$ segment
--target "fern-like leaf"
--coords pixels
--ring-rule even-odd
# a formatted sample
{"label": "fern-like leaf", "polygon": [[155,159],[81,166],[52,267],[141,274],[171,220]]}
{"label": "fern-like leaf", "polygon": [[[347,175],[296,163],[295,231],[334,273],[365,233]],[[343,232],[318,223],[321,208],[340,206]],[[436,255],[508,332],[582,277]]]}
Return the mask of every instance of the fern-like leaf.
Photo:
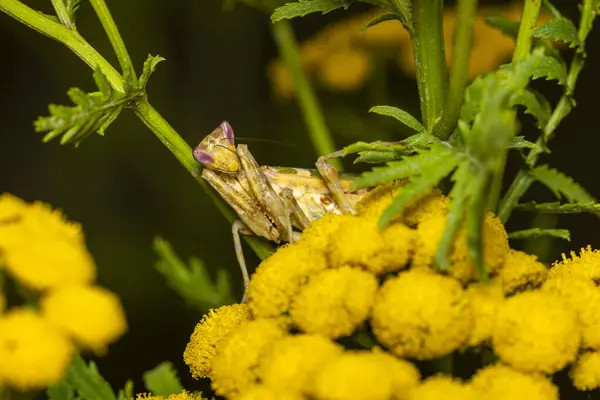
{"label": "fern-like leaf", "polygon": [[290,19],[298,17],[302,17],[308,14],[318,12],[325,14],[340,8],[348,8],[348,7],[352,0],[298,0],[300,1],[288,3],[277,8],[271,16],[271,20],[273,23],[285,19]]}
{"label": "fern-like leaf", "polygon": [[72,361],[68,369],[64,379],[65,383],[75,390],[79,399],[84,400],[117,400],[115,395],[109,383],[103,378],[94,362],[87,363],[78,353]]}
{"label": "fern-like leaf", "polygon": [[540,146],[535,143],[525,140],[523,136],[515,136],[511,141],[509,145],[510,150],[511,149],[531,149],[542,150],[541,146]]}
{"label": "fern-like leaf", "polygon": [[533,169],[530,173],[535,179],[549,188],[559,200],[564,196],[570,203],[591,203],[595,201],[594,197],[589,194],[585,189],[574,181],[574,180],[563,173],[546,165],[542,165]]}
{"label": "fern-like leaf", "polygon": [[551,237],[558,238],[570,241],[570,231],[566,229],[555,229],[535,228],[530,229],[522,230],[510,232],[508,235],[509,239],[533,239],[543,237]]}
{"label": "fern-like leaf", "polygon": [[547,214],[565,214],[588,213],[600,213],[600,203],[595,202],[583,203],[563,203],[555,202],[543,203],[529,202],[527,203],[522,203],[515,206],[515,209],[526,211],[530,211]]}
{"label": "fern-like leaf", "polygon": [[154,71],[159,63],[166,59],[160,56],[155,56],[149,55],[144,63],[142,73],[139,79],[139,89],[145,89],[146,86],[151,75]]}
{"label": "fern-like leaf", "polygon": [[381,115],[393,117],[394,118],[408,127],[418,132],[422,132],[426,130],[421,123],[409,113],[401,109],[395,107],[387,106],[373,106],[368,112],[375,113]]}
{"label": "fern-like leaf", "polygon": [[573,23],[568,18],[559,18],[557,19],[553,19],[534,30],[533,33],[534,37],[549,39],[555,41],[562,41],[571,47],[575,47],[579,45],[579,41],[577,29]]}
{"label": "fern-like leaf", "polygon": [[176,371],[171,362],[163,362],[151,370],[148,371],[143,374],[143,378],[146,389],[147,389],[155,396],[169,397],[172,394],[184,392],[184,388],[180,381]]}
{"label": "fern-like leaf", "polygon": [[525,109],[525,113],[533,116],[536,120],[538,129],[542,129],[549,121],[552,111],[551,103],[541,94],[528,89],[514,94],[511,98],[511,105],[522,105]]}

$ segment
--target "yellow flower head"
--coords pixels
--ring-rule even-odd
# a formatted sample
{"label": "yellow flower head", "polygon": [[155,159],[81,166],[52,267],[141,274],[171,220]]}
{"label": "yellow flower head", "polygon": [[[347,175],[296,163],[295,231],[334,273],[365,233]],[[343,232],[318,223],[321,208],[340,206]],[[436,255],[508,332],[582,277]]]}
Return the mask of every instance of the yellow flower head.
{"label": "yellow flower head", "polygon": [[367,53],[358,49],[343,49],[337,50],[331,47],[329,56],[323,60],[318,72],[319,78],[325,85],[334,90],[339,91],[352,91],[362,86],[370,72],[370,61]]}
{"label": "yellow flower head", "polygon": [[[404,209],[401,215],[394,220],[399,220],[411,227],[416,227],[422,222],[432,217],[446,214],[448,209],[448,199],[436,188],[419,198],[410,202]],[[369,217],[379,218],[383,213],[391,204],[393,200],[400,192],[405,184],[405,181],[397,181],[391,184],[382,185],[373,189],[369,192],[357,203],[356,208],[358,215]]]}
{"label": "yellow flower head", "polygon": [[166,399],[164,396],[153,396],[149,394],[145,393],[138,393],[136,396],[136,400],[206,400],[200,393],[194,393],[186,391],[182,391],[182,392],[169,395]]}
{"label": "yellow flower head", "polygon": [[290,311],[293,322],[303,331],[309,333],[318,333],[331,338],[337,338],[350,335],[358,325],[362,324],[367,319],[372,306],[375,294],[378,288],[378,283],[375,277],[369,273],[356,268],[348,267],[343,267],[338,269],[325,270],[312,277],[295,298]]}
{"label": "yellow flower head", "polygon": [[515,292],[538,287],[543,283],[547,275],[547,269],[542,263],[537,260],[537,256],[526,253],[518,250],[510,249],[508,253],[504,266],[498,272],[496,279],[502,286],[505,294],[511,294]]}
{"label": "yellow flower head", "polygon": [[6,307],[6,300],[4,295],[0,290],[0,318],[1,316],[1,315],[4,311]]}
{"label": "yellow flower head", "polygon": [[40,389],[58,382],[63,376],[71,360],[74,350],[69,340],[52,324],[30,309],[14,308],[0,319],[0,382],[21,390]]}
{"label": "yellow flower head", "polygon": [[215,310],[210,310],[197,325],[184,352],[184,361],[190,368],[193,378],[209,377],[211,372],[211,364],[218,351],[221,341],[233,331],[237,329],[243,323],[251,319],[252,315],[249,307],[245,304],[232,304],[234,305],[223,306]]}
{"label": "yellow flower head", "polygon": [[587,348],[591,348],[596,350],[600,350],[600,289],[589,279],[576,275],[559,275],[548,280],[543,284],[542,289],[553,293],[557,295],[567,302],[577,312],[582,329],[582,345]]}
{"label": "yellow flower head", "polygon": [[[499,219],[488,212],[484,221],[483,233],[484,261],[488,271],[492,273],[500,268],[505,262],[509,249],[507,232]],[[433,217],[421,223],[417,229],[417,238],[416,251],[413,257],[413,267],[424,267],[432,265],[443,233],[446,225],[447,215]],[[466,232],[464,228],[458,232],[450,257],[451,266],[448,272],[456,278],[464,282],[476,279],[476,272],[474,264],[469,260]]]}
{"label": "yellow flower head", "polygon": [[118,297],[114,294],[98,286],[78,285],[69,285],[52,290],[41,299],[41,306],[44,317],[62,329],[66,334],[70,336],[78,343],[99,353],[105,352],[107,345],[115,341],[127,331],[127,324],[125,314]]}
{"label": "yellow flower head", "polygon": [[393,366],[394,359],[380,353],[365,351],[347,351],[338,357],[325,364],[315,377],[314,396],[319,399],[338,400],[390,400],[396,389],[403,388],[412,384],[416,385],[418,376],[412,368],[403,366],[397,367]]}
{"label": "yellow flower head", "polygon": [[355,217],[352,219],[341,223],[335,235],[335,239],[330,244],[330,260],[333,267],[340,267],[346,265],[361,267],[377,275],[381,275],[402,269],[407,265],[414,248],[414,231],[400,223],[391,224],[382,231],[378,227],[378,218]]}
{"label": "yellow flower head", "polygon": [[326,214],[318,219],[311,222],[311,224],[301,233],[300,241],[303,246],[307,246],[319,251],[326,251],[331,241],[336,239],[335,234],[341,224],[345,223],[347,221],[352,221],[355,217],[351,214]]}
{"label": "yellow flower head", "polygon": [[374,355],[379,356],[381,360],[380,362],[387,365],[387,367],[392,376],[392,400],[404,400],[407,393],[418,385],[421,378],[420,373],[416,366],[408,361],[398,358],[384,351],[377,347],[374,347],[372,351]]}
{"label": "yellow flower head", "polygon": [[320,335],[305,334],[287,336],[279,340],[266,352],[259,368],[259,377],[264,384],[272,388],[307,394],[311,386],[315,374],[323,364],[340,355],[343,351],[343,347]]}
{"label": "yellow flower head", "polygon": [[600,352],[595,351],[585,353],[579,356],[578,360],[573,364],[569,372],[573,384],[578,390],[583,391],[593,390],[600,387]]}
{"label": "yellow flower head", "polygon": [[456,280],[426,270],[416,269],[401,273],[396,277],[387,280],[382,286],[375,299],[371,319],[373,330],[378,340],[398,356],[420,359],[432,359],[449,353],[466,343],[473,326],[473,314],[466,295],[461,286]]}
{"label": "yellow flower head", "polygon": [[568,364],[575,360],[581,339],[581,331],[575,311],[564,301],[557,296],[545,291],[538,290],[518,294],[502,303],[499,308],[492,337],[492,342],[494,351],[502,361],[519,370],[527,372],[541,372],[551,374],[562,369]]}
{"label": "yellow flower head", "polygon": [[579,256],[574,252],[570,252],[570,259],[564,254],[562,254],[562,261],[554,264],[548,273],[548,278],[552,278],[561,275],[573,275],[586,278],[596,282],[600,281],[600,251],[593,249],[588,245],[585,249],[581,249]]}
{"label": "yellow flower head", "polygon": [[211,371],[212,387],[218,395],[229,397],[244,392],[257,382],[259,365],[262,356],[272,343],[286,334],[277,321],[272,319],[258,319],[245,323],[223,340],[219,347],[217,354],[212,361]]}
{"label": "yellow flower head", "polygon": [[470,385],[462,383],[461,381],[448,376],[436,375],[425,380],[419,385],[409,391],[406,397],[407,400],[437,400],[441,399],[448,400],[476,400],[480,399],[478,392]]}
{"label": "yellow flower head", "polygon": [[487,285],[482,283],[477,283],[469,286],[466,291],[467,298],[472,310],[474,320],[474,324],[470,332],[468,341],[466,345],[472,347],[477,346],[491,339],[492,332],[498,309],[504,300],[503,290],[501,286],[496,284]]}
{"label": "yellow flower head", "polygon": [[495,364],[479,370],[472,378],[471,385],[481,393],[485,394],[485,400],[559,400],[558,388],[547,378],[541,374],[531,374],[523,373],[501,364]]}
{"label": "yellow flower head", "polygon": [[301,241],[278,248],[275,253],[263,261],[252,276],[248,287],[248,303],[255,317],[277,317],[287,312],[292,300],[307,281],[310,275],[327,268],[326,258],[324,254]]}
{"label": "yellow flower head", "polygon": [[235,400],[305,400],[306,398],[301,394],[290,389],[286,389],[281,387],[276,388],[263,384],[254,384],[242,394],[232,398]]}
{"label": "yellow flower head", "polygon": [[294,96],[295,86],[291,72],[288,67],[279,60],[275,60],[274,62],[270,63],[268,67],[269,75],[276,97],[286,100]]}

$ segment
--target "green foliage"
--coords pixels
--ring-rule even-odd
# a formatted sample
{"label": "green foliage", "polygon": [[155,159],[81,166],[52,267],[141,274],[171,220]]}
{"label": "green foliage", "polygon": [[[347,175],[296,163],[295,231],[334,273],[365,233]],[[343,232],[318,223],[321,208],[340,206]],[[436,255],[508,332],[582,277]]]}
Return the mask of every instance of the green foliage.
{"label": "green foliage", "polygon": [[600,203],[595,202],[583,203],[563,203],[555,202],[543,203],[529,202],[516,205],[514,208],[525,211],[533,211],[538,213],[551,214],[564,214],[587,213],[596,213],[600,212]]}
{"label": "green foliage", "polygon": [[148,83],[149,79],[151,75],[155,70],[157,66],[160,62],[165,61],[165,58],[159,56],[155,56],[149,55],[144,63],[142,73],[139,79],[139,85],[137,89],[144,90]]}
{"label": "green foliage", "polygon": [[514,94],[511,98],[511,105],[521,105],[525,108],[524,112],[531,115],[536,119],[537,123],[536,125],[538,129],[542,129],[549,121],[552,111],[549,101],[542,95],[530,89]]}
{"label": "green foliage", "polygon": [[230,278],[226,269],[218,269],[216,280],[214,284],[206,267],[200,259],[194,258],[190,258],[189,267],[178,257],[168,242],[158,236],[154,241],[154,247],[156,252],[160,258],[156,263],[155,268],[166,278],[167,284],[189,303],[203,312],[211,308],[218,307],[225,304],[231,304],[235,302],[232,295],[230,285]]}
{"label": "green foliage", "polygon": [[154,396],[162,396],[167,397],[171,394],[176,393],[180,393],[185,390],[178,377],[175,369],[171,362],[163,362],[151,370],[144,373],[143,378],[145,386]]}
{"label": "green foliage", "polygon": [[117,400],[115,394],[107,381],[101,376],[94,362],[90,362],[88,366],[84,360],[78,353],[72,361],[63,380],[56,384],[48,388],[47,393],[51,400],[72,400],[76,398],[83,400]]}
{"label": "green foliage", "polygon": [[47,390],[47,394],[50,400],[75,400],[75,391],[65,380],[61,380],[61,381],[54,385],[49,387]]}
{"label": "green foliage", "polygon": [[378,16],[369,21],[369,22],[362,27],[363,32],[364,31],[371,27],[376,25],[382,22],[393,20],[401,20],[397,14],[393,13],[387,13]]}
{"label": "green foliage", "polygon": [[67,12],[72,23],[75,23],[76,17],[76,13],[79,7],[80,0],[65,0],[65,4],[67,11]]}
{"label": "green foliage", "polygon": [[533,239],[543,237],[552,237],[566,240],[570,242],[570,231],[566,229],[554,229],[534,228],[529,229],[510,232],[507,236],[511,239]]}
{"label": "green foliage", "polygon": [[408,127],[418,132],[422,132],[426,130],[423,125],[415,118],[407,112],[398,108],[394,107],[386,106],[375,106],[370,109],[369,112],[374,113],[381,115],[393,117]]}
{"label": "green foliage", "polygon": [[543,56],[533,74],[533,79],[545,78],[547,80],[557,80],[560,85],[565,85],[567,78],[567,74],[568,74],[566,65],[562,62],[553,57],[549,56]]}
{"label": "green foliage", "polygon": [[569,19],[565,18],[559,18],[557,19],[553,19],[534,30],[533,33],[534,37],[549,39],[553,41],[562,41],[571,47],[575,47],[580,45],[578,35],[577,29]]}
{"label": "green foliage", "polygon": [[298,17],[302,17],[308,14],[318,12],[325,14],[340,8],[347,8],[350,3],[344,0],[299,0],[299,1],[286,4],[276,9],[271,16],[271,21],[276,22],[285,19],[290,19]]}
{"label": "green foliage", "polygon": [[574,181],[574,180],[558,170],[550,168],[546,165],[542,165],[533,169],[530,173],[532,177],[549,188],[559,200],[564,196],[569,202],[576,203],[591,203],[596,200],[581,186]]}
{"label": "green foliage", "polygon": [[511,149],[540,149],[541,147],[535,143],[525,140],[523,136],[515,136],[510,143],[508,148]]}

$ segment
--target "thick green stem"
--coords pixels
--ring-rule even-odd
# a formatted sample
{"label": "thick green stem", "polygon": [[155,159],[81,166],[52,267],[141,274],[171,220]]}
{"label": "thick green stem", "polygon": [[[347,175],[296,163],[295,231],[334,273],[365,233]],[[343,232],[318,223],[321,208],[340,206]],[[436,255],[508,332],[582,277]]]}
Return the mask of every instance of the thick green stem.
{"label": "thick green stem", "polygon": [[457,7],[458,17],[455,32],[455,40],[449,84],[449,88],[444,107],[438,135],[442,140],[446,140],[455,129],[459,116],[468,79],[469,63],[473,32],[473,26],[475,19],[478,0],[459,0]]}
{"label": "thick green stem", "polygon": [[413,22],[413,31],[412,40],[416,71],[417,82],[419,91],[422,117],[425,128],[431,132],[441,117],[445,99],[447,75],[444,46],[443,27],[443,0],[414,0],[412,12]]}
{"label": "thick green stem", "polygon": [[134,67],[126,47],[116,25],[104,0],[89,0],[96,13],[104,29],[108,36],[112,46],[117,56],[118,61],[126,78],[130,79],[134,86],[137,86],[137,79]]}
{"label": "thick green stem", "polygon": [[100,68],[107,78],[114,89],[123,92],[124,87],[122,78],[115,68],[105,59],[75,31],[68,28],[52,20],[17,0],[0,0],[0,10],[24,24],[37,31],[57,41],[62,43],[69,48],[89,66],[93,69]]}
{"label": "thick green stem", "polygon": [[[304,120],[308,128],[310,138],[318,155],[324,155],[336,151],[335,144],[327,127],[324,116],[316,95],[308,78],[302,69],[297,41],[290,22],[285,19],[272,25],[272,33],[281,55],[291,72],[295,87],[296,94]],[[341,163],[334,159],[330,161],[338,170],[341,169]]]}
{"label": "thick green stem", "polygon": [[526,57],[530,54],[533,40],[533,31],[536,27],[537,22],[541,7],[542,0],[526,0],[521,18],[519,30],[514,52],[513,55],[513,62]]}

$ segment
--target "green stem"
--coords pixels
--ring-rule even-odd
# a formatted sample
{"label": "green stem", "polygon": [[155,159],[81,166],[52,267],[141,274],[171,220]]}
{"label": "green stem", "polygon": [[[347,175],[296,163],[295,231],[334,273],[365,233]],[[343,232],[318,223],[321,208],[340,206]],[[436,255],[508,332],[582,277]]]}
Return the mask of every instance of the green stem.
{"label": "green stem", "polygon": [[533,31],[536,27],[537,22],[541,7],[541,0],[526,0],[521,18],[519,30],[513,56],[513,62],[526,57],[530,54],[533,40]]}
{"label": "green stem", "polygon": [[455,128],[459,117],[461,108],[468,79],[469,63],[473,33],[473,26],[475,19],[478,0],[459,0],[457,7],[458,17],[455,32],[455,41],[451,67],[448,93],[442,115],[442,119],[440,123],[438,136],[444,141],[448,138]]}
{"label": "green stem", "polygon": [[413,31],[412,40],[418,88],[420,97],[421,113],[425,128],[431,132],[440,119],[445,99],[447,74],[445,58],[443,31],[443,0],[414,0],[412,12],[413,20]]}
{"label": "green stem", "polygon": [[[177,159],[202,187],[228,221],[232,222],[238,218],[219,196],[214,192],[200,175],[201,170],[197,161],[195,161],[192,155],[192,149],[159,113],[150,105],[145,98],[136,102],[135,109],[135,113],[140,119],[155,135],[163,144]],[[271,253],[273,249],[269,242],[262,238],[251,236],[243,236],[259,258],[264,259]]]}
{"label": "green stem", "polygon": [[59,19],[63,25],[70,29],[75,29],[73,22],[71,19],[63,0],[52,0],[52,4]]}
{"label": "green stem", "polygon": [[[300,55],[297,42],[290,22],[285,19],[272,25],[272,34],[281,55],[291,72],[294,82],[296,93],[302,114],[309,131],[310,138],[319,156],[331,153],[336,151],[335,144],[329,131],[326,125],[325,119],[316,95],[308,78],[302,68],[301,64]],[[339,160],[333,159],[330,163],[339,170],[341,170],[341,164]]]}
{"label": "green stem", "polygon": [[134,67],[126,47],[116,25],[104,0],[89,0],[96,13],[104,29],[108,36],[124,75],[126,79],[131,80],[132,85],[137,87],[137,78]]}
{"label": "green stem", "polygon": [[52,20],[17,0],[0,0],[0,10],[29,27],[65,45],[69,48],[89,66],[93,69],[100,67],[114,89],[123,92],[124,88],[122,77],[112,65],[107,61],[75,31],[68,28]]}

